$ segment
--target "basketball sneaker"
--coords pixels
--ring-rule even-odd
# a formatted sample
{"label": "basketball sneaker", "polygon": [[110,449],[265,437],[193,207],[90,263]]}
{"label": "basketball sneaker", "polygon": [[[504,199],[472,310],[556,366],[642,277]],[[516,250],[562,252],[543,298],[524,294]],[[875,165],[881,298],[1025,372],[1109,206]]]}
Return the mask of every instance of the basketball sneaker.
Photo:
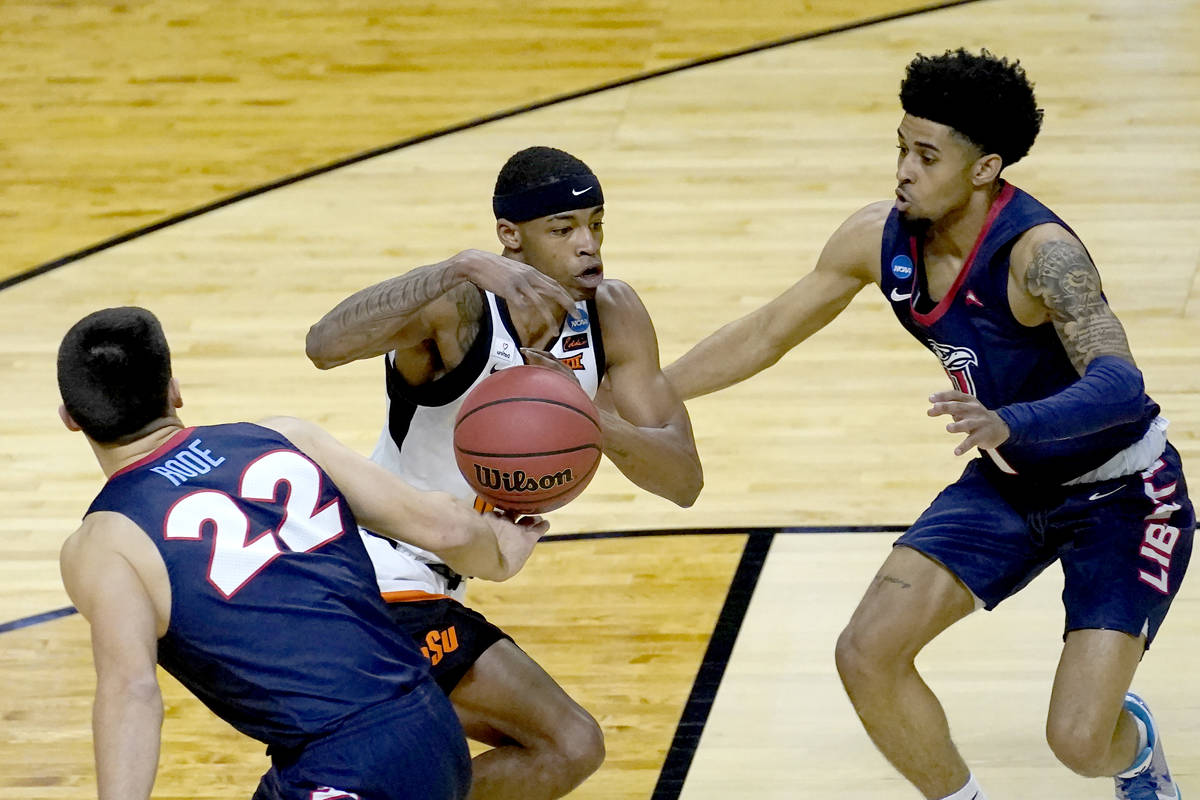
{"label": "basketball sneaker", "polygon": [[1146,703],[1136,694],[1127,692],[1123,706],[1146,726],[1148,743],[1129,770],[1115,776],[1116,800],[1180,800],[1181,795],[1169,772],[1156,723]]}

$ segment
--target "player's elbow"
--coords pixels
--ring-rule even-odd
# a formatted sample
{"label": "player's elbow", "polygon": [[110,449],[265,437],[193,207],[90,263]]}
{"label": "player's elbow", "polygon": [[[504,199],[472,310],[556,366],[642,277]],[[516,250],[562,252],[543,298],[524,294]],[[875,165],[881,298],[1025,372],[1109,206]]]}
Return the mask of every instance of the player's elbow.
{"label": "player's elbow", "polygon": [[693,490],[689,490],[686,494],[682,494],[673,500],[675,504],[682,508],[689,508],[693,506],[698,498],[702,485],[702,484]]}
{"label": "player's elbow", "polygon": [[325,370],[338,366],[345,363],[345,359],[335,352],[328,337],[322,334],[320,322],[310,327],[306,336],[305,351],[308,358],[318,369]]}
{"label": "player's elbow", "polygon": [[151,668],[133,671],[98,670],[97,681],[97,696],[110,698],[121,707],[137,706],[151,708],[161,708],[162,700],[161,692],[155,671]]}
{"label": "player's elbow", "polygon": [[697,461],[682,477],[669,499],[677,505],[683,508],[690,508],[697,500],[704,484],[702,468]]}

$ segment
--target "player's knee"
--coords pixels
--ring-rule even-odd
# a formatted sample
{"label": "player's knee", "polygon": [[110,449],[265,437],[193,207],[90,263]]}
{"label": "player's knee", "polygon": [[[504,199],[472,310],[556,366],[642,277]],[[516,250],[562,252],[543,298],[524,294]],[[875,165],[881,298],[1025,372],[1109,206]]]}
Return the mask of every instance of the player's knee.
{"label": "player's knee", "polygon": [[856,687],[884,679],[889,671],[889,660],[870,636],[866,635],[851,622],[840,634],[835,647],[835,662],[839,675],[847,689],[852,690]]}
{"label": "player's knee", "polygon": [[577,713],[570,715],[570,723],[564,723],[555,736],[555,748],[574,784],[581,782],[597,770],[603,763],[606,753],[603,731],[593,717],[580,707]]}
{"label": "player's knee", "polygon": [[1046,737],[1051,750],[1062,764],[1083,777],[1105,777],[1112,771],[1108,767],[1109,755],[1112,739],[1112,732],[1097,732],[1079,724],[1074,721],[1052,719],[1047,722]]}

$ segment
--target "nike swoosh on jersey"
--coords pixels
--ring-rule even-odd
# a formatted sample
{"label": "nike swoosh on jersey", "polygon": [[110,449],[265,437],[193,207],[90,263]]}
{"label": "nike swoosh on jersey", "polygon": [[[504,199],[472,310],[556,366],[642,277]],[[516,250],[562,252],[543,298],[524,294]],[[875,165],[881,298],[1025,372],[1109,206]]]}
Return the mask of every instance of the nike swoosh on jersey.
{"label": "nike swoosh on jersey", "polygon": [[591,186],[579,191],[571,190],[573,196],[579,196],[591,190]]}
{"label": "nike swoosh on jersey", "polygon": [[898,302],[912,298],[912,293],[910,292],[906,294],[901,294],[897,288],[893,288],[890,293],[890,297],[892,301]]}
{"label": "nike swoosh on jersey", "polygon": [[1087,498],[1091,501],[1095,501],[1114,494],[1124,489],[1124,486],[1120,486],[1115,489],[1104,493],[1093,493]]}

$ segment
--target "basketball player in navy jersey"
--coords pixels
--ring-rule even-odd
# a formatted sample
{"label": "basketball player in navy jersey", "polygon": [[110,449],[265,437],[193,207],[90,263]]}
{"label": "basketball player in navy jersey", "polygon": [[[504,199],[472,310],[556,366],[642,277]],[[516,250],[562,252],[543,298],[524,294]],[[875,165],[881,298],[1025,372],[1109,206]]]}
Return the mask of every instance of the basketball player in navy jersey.
{"label": "basketball player in navy jersey", "polygon": [[69,330],[58,351],[61,416],[69,429],[83,431],[109,480],[61,551],[63,583],[77,608],[90,621],[97,682],[92,724],[100,800],[150,798],[157,765],[163,709],[155,669],[156,661],[234,728],[267,744],[272,763],[253,797],[260,800],[464,798],[470,785],[469,751],[459,721],[410,638],[390,623],[355,521],[434,551],[455,568],[502,581],[521,567],[547,525],[534,516],[517,523],[467,510],[448,496],[421,492],[343,446],[315,425],[290,418],[186,428],[175,413],[182,402],[158,319],[142,308],[112,308],[88,315]]}
{"label": "basketball player in navy jersey", "polygon": [[879,286],[902,325],[938,357],[954,388],[931,395],[930,416],[950,415],[949,432],[966,434],[954,452],[982,451],[896,543],[838,641],[836,659],[842,681],[868,734],[891,763],[927,798],[983,800],[984,795],[952,742],[942,707],[915,670],[914,657],[930,640],[980,606],[992,609],[1057,559],[1065,570],[1065,634],[1048,713],[1047,738],[1054,753],[1067,767],[1084,776],[1116,776],[1118,798],[1171,800],[1179,796],[1165,763],[1160,735],[1144,701],[1128,691],[1137,665],[1163,620],[1188,565],[1195,522],[1178,455],[1165,436],[1166,422],[1147,395],[1121,325],[1107,304],[1096,268],[1074,233],[1047,208],[999,176],[1028,152],[1042,123],[1031,86],[1018,63],[961,50],[912,60],[902,85],[895,200],[870,205],[850,216],[828,241],[814,270],[770,303],[714,332],[664,371],[685,399],[714,391],[754,375],[832,320],[868,283]]}
{"label": "basketball player in navy jersey", "polygon": [[[583,161],[552,147],[531,147],[511,156],[498,175],[492,204],[502,256],[471,249],[369,287],[344,300],[311,328],[306,345],[308,356],[320,369],[384,355],[389,417],[371,458],[419,488],[443,490],[484,508],[457,469],[452,449],[453,421],[466,393],[490,373],[525,361],[554,366],[574,375],[591,397],[606,377],[611,390],[610,410],[602,408],[603,452],[634,484],[683,506],[691,506],[702,487],[702,472],[686,410],[660,370],[657,340],[649,315],[632,287],[604,276],[602,257],[604,198],[599,180]],[[392,615],[430,652],[434,674],[455,705],[468,736],[495,747],[475,758],[472,798],[546,800],[563,796],[599,767],[604,757],[603,735],[594,719],[500,630],[463,604],[463,579],[427,553],[369,538],[367,544]],[[444,648],[445,631],[454,631],[453,648]]]}

